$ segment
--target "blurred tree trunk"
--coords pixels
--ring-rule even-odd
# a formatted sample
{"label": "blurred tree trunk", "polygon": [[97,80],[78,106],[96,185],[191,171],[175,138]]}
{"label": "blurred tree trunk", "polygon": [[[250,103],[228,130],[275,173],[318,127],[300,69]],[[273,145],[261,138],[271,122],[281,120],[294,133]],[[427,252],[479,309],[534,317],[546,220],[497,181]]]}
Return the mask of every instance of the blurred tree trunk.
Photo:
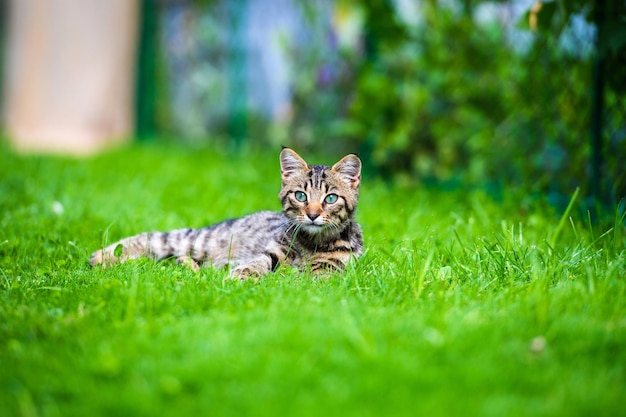
{"label": "blurred tree trunk", "polygon": [[133,100],[138,12],[138,0],[59,0],[42,2],[37,0],[10,0],[9,5],[9,24],[7,40],[4,94],[4,119],[5,131],[16,148],[24,151],[87,154],[112,144],[127,140],[133,131]]}

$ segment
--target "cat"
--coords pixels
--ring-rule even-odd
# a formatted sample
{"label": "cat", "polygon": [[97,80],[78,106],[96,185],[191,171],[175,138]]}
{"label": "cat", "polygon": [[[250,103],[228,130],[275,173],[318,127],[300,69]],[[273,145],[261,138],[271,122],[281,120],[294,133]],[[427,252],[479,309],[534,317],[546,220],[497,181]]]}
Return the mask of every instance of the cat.
{"label": "cat", "polygon": [[262,277],[282,264],[318,275],[331,271],[343,271],[350,260],[359,257],[363,251],[363,239],[361,227],[354,219],[358,201],[361,177],[361,160],[354,154],[347,155],[331,167],[323,165],[310,165],[291,149],[284,147],[280,154],[281,188],[278,196],[282,204],[282,212],[262,211],[199,229],[186,228],[165,232],[144,233],[123,239],[93,253],[89,263],[94,266],[100,264],[107,265],[141,257],[148,257],[158,260],[173,257],[197,271],[201,266],[230,267],[229,277],[236,279]]}

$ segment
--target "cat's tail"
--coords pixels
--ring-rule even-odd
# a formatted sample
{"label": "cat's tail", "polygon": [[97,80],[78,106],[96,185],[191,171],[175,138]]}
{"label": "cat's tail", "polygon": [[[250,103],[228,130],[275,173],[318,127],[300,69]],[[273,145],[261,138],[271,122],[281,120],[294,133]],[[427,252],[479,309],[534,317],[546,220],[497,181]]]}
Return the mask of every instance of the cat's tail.
{"label": "cat's tail", "polygon": [[105,247],[93,253],[89,263],[93,266],[100,265],[107,266],[116,263],[121,263],[127,260],[145,257],[159,260],[174,256],[182,261],[185,256],[191,249],[191,245],[195,239],[195,235],[199,232],[195,229],[180,229],[168,232],[149,232],[126,238]]}

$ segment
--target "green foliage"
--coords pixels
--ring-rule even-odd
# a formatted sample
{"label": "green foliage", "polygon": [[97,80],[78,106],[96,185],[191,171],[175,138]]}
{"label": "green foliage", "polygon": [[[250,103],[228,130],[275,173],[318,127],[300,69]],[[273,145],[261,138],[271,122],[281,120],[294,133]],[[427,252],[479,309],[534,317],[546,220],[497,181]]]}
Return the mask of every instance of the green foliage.
{"label": "green foliage", "polygon": [[[358,123],[357,136],[369,138],[373,164],[386,173],[401,171],[414,172],[423,177],[449,178],[462,169],[473,179],[480,179],[487,175],[485,161],[490,150],[495,126],[506,117],[508,110],[505,94],[510,91],[510,76],[516,69],[508,64],[513,54],[501,46],[502,36],[497,27],[485,28],[478,27],[468,18],[457,18],[450,12],[432,10],[424,25],[430,29],[407,39],[401,45],[391,47],[381,40],[376,57],[360,71],[356,96],[349,113]],[[451,39],[464,39],[456,43]]]}
{"label": "green foliage", "polygon": [[540,9],[533,6],[526,16],[527,20],[531,20],[534,15],[536,19],[536,29],[553,38],[559,38],[570,28],[572,17],[577,16],[583,17],[587,22],[595,25],[596,35],[597,55],[606,61],[608,67],[603,74],[609,81],[610,90],[622,93],[626,92],[625,68],[626,60],[626,5],[618,0],[603,0],[592,2],[588,2],[584,0],[550,0],[542,2]]}
{"label": "green foliage", "polygon": [[533,12],[536,17],[536,29],[553,42],[567,35],[575,17],[582,17],[588,22],[594,25],[595,32],[593,80],[593,88],[601,91],[602,102],[592,100],[590,104],[602,109],[600,120],[591,120],[590,130],[594,129],[593,124],[597,122],[602,130],[602,141],[606,144],[601,151],[605,158],[604,166],[600,167],[601,173],[605,178],[605,183],[599,185],[608,189],[615,200],[626,197],[626,180],[620,165],[626,156],[626,132],[623,115],[626,114],[626,62],[626,4],[617,0],[603,0],[595,2],[586,2],[582,0],[563,0],[543,3],[541,8],[529,12],[529,21]]}
{"label": "green foliage", "polygon": [[[588,131],[589,62],[558,50],[553,43],[536,35],[528,52],[516,51],[503,27],[496,23],[477,23],[470,10],[463,13],[432,3],[423,3],[422,14],[424,21],[406,37],[389,39],[384,31],[375,32],[376,52],[359,72],[355,98],[350,108],[349,116],[358,128],[353,133],[353,137],[367,138],[366,149],[371,151],[373,164],[384,173],[409,172],[423,178],[448,179],[459,176],[474,182],[494,181],[506,183],[521,182],[536,190],[545,190],[554,187],[567,194],[579,184],[585,184],[586,173],[584,168],[587,154],[580,151]],[[380,18],[380,14],[369,14],[368,23]],[[553,177],[557,173],[563,174],[558,181]]]}
{"label": "green foliage", "polygon": [[[363,50],[345,54],[337,65],[341,74],[330,87],[321,88],[309,71],[302,71],[300,77],[308,82],[306,90],[296,87],[295,113],[304,117],[296,118],[291,138],[301,145],[313,141],[319,146],[348,149],[359,149],[370,169],[388,177],[397,176],[439,181],[462,179],[471,183],[507,185],[513,183],[522,184],[530,191],[548,193],[553,201],[564,204],[572,191],[579,187],[583,196],[589,196],[590,139],[594,48],[593,26],[582,28],[579,16],[594,22],[595,7],[580,1],[545,2],[539,11],[533,9],[514,27],[514,22],[482,21],[476,17],[477,8],[487,2],[463,2],[460,10],[436,1],[420,2],[419,23],[407,24],[391,2],[347,2],[364,11],[365,27]],[[624,11],[608,1],[613,8],[607,12],[606,39],[601,44],[612,45],[611,53],[601,45],[600,52],[607,63],[603,76],[611,79],[606,94],[606,108],[603,124],[606,163],[603,168],[604,186],[611,187],[615,202],[626,193],[620,161],[626,158],[623,114],[626,108],[623,92],[624,73],[622,37],[625,25],[613,25],[624,20]],[[298,131],[313,131],[308,142],[298,142]],[[308,117],[321,110],[336,115],[317,119]]]}
{"label": "green foliage", "polygon": [[[5,416],[194,415],[328,415],[357,416],[370,415],[605,416],[622,415],[626,386],[626,322],[626,238],[621,217],[616,219],[612,228],[598,229],[576,215],[577,202],[563,216],[533,201],[520,209],[519,196],[509,188],[498,205],[480,191],[435,192],[364,180],[358,218],[364,229],[368,252],[345,273],[320,281],[284,268],[257,283],[224,281],[226,271],[207,268],[195,273],[173,262],[134,261],[110,269],[90,268],[87,261],[91,252],[107,242],[141,231],[203,225],[262,209],[278,209],[278,152],[230,154],[201,149],[191,151],[152,143],[84,160],[17,156],[2,148],[0,159],[0,409]],[[328,160],[312,157],[314,164]]]}
{"label": "green foliage", "polygon": [[[194,47],[184,57],[191,71],[179,74],[175,82],[191,83],[173,111],[178,126],[202,143],[209,128],[213,136],[226,133],[240,135],[233,126],[245,129],[250,140],[262,146],[283,144],[302,149],[323,149],[335,153],[359,151],[370,173],[410,180],[479,184],[503,188],[513,183],[524,185],[528,191],[547,194],[553,203],[566,204],[571,193],[578,187],[584,200],[590,195],[590,138],[595,77],[600,74],[606,82],[604,113],[601,118],[604,163],[600,174],[615,203],[626,194],[626,181],[620,164],[626,157],[626,130],[623,116],[626,112],[626,10],[622,1],[612,0],[597,1],[567,0],[534,2],[518,22],[509,2],[433,0],[414,2],[340,0],[331,5],[315,2],[296,3],[303,22],[301,32],[277,38],[288,61],[293,82],[291,107],[280,109],[278,121],[261,114],[239,114],[227,109],[228,84],[221,78],[230,67],[231,87],[244,85],[236,79],[247,71],[238,65],[225,66],[235,37],[240,41],[240,31],[229,32],[222,24],[218,3],[210,1],[191,2],[188,36]],[[360,43],[347,48],[339,42],[340,21],[347,9],[363,20]],[[401,4],[418,4],[414,22],[401,12]],[[246,95],[234,88],[232,105]],[[491,12],[481,13],[481,7],[492,7]],[[505,7],[496,13],[494,4]]]}

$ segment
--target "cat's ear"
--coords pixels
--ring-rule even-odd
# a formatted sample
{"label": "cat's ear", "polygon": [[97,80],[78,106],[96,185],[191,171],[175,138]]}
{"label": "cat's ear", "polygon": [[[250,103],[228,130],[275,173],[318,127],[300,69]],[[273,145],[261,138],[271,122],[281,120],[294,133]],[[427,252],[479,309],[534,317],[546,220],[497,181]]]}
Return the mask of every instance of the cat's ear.
{"label": "cat's ear", "polygon": [[351,154],[344,157],[331,168],[334,172],[338,173],[340,177],[350,184],[353,189],[357,189],[360,185],[361,173],[361,167],[362,165],[360,160],[355,154]]}
{"label": "cat's ear", "polygon": [[308,164],[294,151],[288,148],[284,148],[280,154],[280,159],[281,175],[283,180],[287,179],[290,176],[295,173],[300,171],[304,171],[308,170]]}

